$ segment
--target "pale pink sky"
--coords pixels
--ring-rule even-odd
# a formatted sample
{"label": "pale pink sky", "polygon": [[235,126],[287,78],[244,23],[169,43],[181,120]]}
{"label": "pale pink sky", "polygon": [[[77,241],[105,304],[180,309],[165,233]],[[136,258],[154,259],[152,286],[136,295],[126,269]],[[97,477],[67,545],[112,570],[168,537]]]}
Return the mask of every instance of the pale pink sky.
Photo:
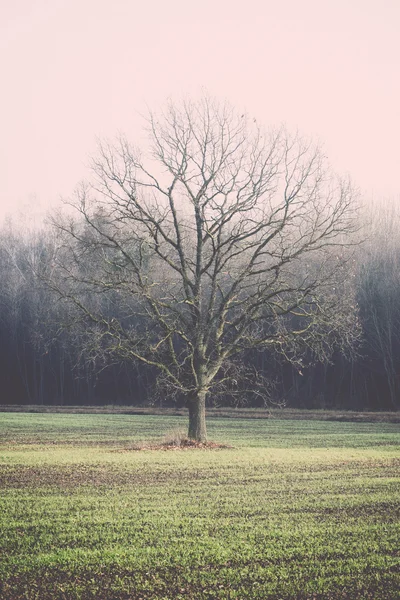
{"label": "pale pink sky", "polygon": [[169,97],[198,96],[205,88],[209,94],[226,99],[241,110],[245,109],[265,125],[286,124],[322,141],[333,166],[340,171],[349,173],[368,196],[400,199],[400,0],[4,0],[0,0],[0,215],[27,204],[46,207],[63,195],[69,195],[79,180],[87,174],[88,156],[95,150],[95,136],[113,136],[119,129],[140,145],[143,140],[140,113],[146,112],[146,105],[156,109]]}

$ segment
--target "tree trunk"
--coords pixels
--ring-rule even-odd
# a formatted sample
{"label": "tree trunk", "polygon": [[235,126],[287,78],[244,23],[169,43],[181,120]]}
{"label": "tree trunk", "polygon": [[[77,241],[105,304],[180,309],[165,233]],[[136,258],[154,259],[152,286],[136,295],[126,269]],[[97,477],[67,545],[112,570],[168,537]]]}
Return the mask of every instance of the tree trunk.
{"label": "tree trunk", "polygon": [[205,413],[205,406],[206,392],[197,392],[190,398],[188,403],[189,415],[189,423],[188,438],[201,442],[206,442],[207,440]]}

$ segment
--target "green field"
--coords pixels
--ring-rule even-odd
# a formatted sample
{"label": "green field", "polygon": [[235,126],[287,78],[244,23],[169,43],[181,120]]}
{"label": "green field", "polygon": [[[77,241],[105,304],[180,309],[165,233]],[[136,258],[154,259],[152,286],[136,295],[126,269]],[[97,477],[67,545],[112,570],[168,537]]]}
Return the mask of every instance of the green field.
{"label": "green field", "polygon": [[0,599],[177,599],[181,598],[336,599],[400,599],[400,428],[398,423],[331,422],[302,420],[210,418],[209,437],[234,447],[214,450],[134,450],[136,443],[161,440],[166,433],[186,427],[185,417],[152,415],[0,413]]}

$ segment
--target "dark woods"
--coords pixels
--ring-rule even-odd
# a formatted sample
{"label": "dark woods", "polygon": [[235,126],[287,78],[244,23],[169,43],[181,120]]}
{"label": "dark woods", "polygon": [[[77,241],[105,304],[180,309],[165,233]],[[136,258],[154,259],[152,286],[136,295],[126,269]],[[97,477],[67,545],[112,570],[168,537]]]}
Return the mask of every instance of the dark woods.
{"label": "dark woods", "polygon": [[[180,401],[179,396],[171,400],[167,394],[157,394],[153,384],[158,374],[153,367],[124,360],[96,362],[91,359],[83,333],[73,322],[66,305],[56,297],[43,282],[54,267],[54,256],[57,240],[51,231],[29,232],[9,223],[0,233],[1,284],[0,289],[0,380],[2,404],[82,405],[118,404],[135,405],[157,401],[167,406]],[[263,351],[252,350],[243,356],[243,366],[261,373],[270,383],[268,390],[269,399],[274,402],[285,402],[288,406],[303,408],[343,408],[361,410],[395,410],[400,408],[400,245],[397,233],[399,215],[392,210],[370,211],[366,218],[368,232],[367,241],[356,250],[355,280],[361,337],[355,356],[347,356],[337,351],[329,362],[308,365],[291,364],[282,356]],[[248,393],[245,386],[237,394],[223,393],[208,400],[219,404],[246,403],[251,406],[261,406],[266,399]]]}

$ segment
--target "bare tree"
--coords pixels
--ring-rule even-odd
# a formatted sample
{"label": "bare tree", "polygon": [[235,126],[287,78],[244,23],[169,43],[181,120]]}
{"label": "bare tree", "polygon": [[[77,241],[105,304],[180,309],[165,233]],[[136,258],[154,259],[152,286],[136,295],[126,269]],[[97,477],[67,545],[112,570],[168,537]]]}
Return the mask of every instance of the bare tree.
{"label": "bare tree", "polygon": [[[266,132],[255,121],[214,100],[205,98],[198,102],[170,103],[159,118],[151,113],[148,122],[151,152],[144,157],[122,137],[116,144],[102,143],[93,165],[93,183],[80,186],[72,203],[81,216],[54,220],[60,236],[59,267],[51,285],[84,316],[93,354],[108,353],[156,367],[165,390],[185,397],[189,411],[189,437],[202,441],[206,440],[205,405],[207,395],[218,390],[243,390],[239,382],[246,374],[239,361],[247,350],[273,348],[300,365],[304,346],[325,359],[337,343],[351,343],[354,336],[355,310],[352,295],[343,282],[350,271],[345,248],[354,226],[354,191],[349,180],[338,178],[329,171],[321,151],[310,142],[281,129]],[[257,374],[247,373],[247,378],[256,390]]]}

